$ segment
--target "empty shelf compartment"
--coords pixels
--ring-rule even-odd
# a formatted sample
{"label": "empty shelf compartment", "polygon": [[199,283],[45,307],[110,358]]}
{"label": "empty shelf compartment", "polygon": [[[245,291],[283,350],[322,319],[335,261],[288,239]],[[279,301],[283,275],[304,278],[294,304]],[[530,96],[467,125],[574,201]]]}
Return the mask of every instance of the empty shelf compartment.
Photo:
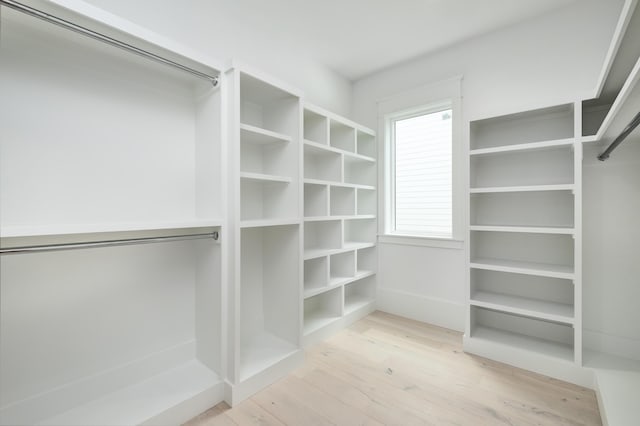
{"label": "empty shelf compartment", "polygon": [[322,328],[341,317],[342,311],[342,288],[339,287],[315,296],[305,299],[304,304],[304,335],[307,335]]}
{"label": "empty shelf compartment", "polygon": [[572,362],[574,357],[573,344],[573,328],[569,325],[529,318],[478,307],[472,307],[471,316],[471,339],[480,339],[493,344],[502,345],[511,349],[522,350]]}

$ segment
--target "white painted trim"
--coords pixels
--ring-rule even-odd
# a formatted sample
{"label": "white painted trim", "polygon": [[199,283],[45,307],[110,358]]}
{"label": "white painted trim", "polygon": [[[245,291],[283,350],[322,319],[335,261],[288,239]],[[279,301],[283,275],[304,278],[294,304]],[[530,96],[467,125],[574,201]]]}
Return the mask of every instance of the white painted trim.
{"label": "white painted trim", "polygon": [[388,234],[378,235],[378,243],[385,244],[416,246],[451,249],[461,250],[464,249],[464,240],[443,238],[427,237],[412,235]]}
{"label": "white painted trim", "polygon": [[418,110],[428,110],[431,106],[445,102],[450,103],[453,113],[452,154],[453,158],[452,173],[452,239],[461,240],[464,233],[464,178],[465,172],[463,152],[463,130],[462,91],[463,75],[453,77],[383,98],[378,100],[378,186],[379,190],[378,205],[379,218],[378,224],[379,234],[388,234],[391,230],[392,212],[389,200],[392,195],[393,182],[390,177],[393,158],[390,149],[388,123],[399,115],[409,114]]}
{"label": "white painted trim", "polygon": [[434,325],[462,332],[464,332],[465,304],[442,299],[425,296],[408,292],[379,287],[377,288],[377,309],[385,312]]}
{"label": "white painted trim", "polygon": [[610,354],[624,358],[634,359],[640,361],[640,340],[607,334],[595,330],[583,329],[583,338],[585,348],[590,349],[597,352]]}

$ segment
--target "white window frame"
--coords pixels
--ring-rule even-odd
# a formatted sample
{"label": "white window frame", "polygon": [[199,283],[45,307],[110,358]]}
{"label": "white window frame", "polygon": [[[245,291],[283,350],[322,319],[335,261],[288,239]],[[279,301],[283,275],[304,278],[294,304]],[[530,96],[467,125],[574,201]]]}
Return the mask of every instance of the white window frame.
{"label": "white window frame", "polygon": [[[379,242],[389,243],[458,249],[463,249],[463,211],[464,189],[462,175],[463,168],[461,91],[462,77],[460,76],[428,85],[378,101],[378,110],[379,142],[379,152],[382,157],[379,163],[379,188],[383,189],[379,198],[381,217],[379,223]],[[394,230],[395,202],[395,168],[393,123],[398,120],[450,108],[452,111],[452,234],[451,238],[423,234],[398,232]]]}

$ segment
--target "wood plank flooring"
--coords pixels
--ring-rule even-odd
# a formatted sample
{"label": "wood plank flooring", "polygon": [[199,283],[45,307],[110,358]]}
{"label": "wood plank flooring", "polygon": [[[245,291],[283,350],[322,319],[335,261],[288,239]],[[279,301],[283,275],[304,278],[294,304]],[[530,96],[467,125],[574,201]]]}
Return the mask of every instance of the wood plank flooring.
{"label": "wood plank flooring", "polygon": [[232,408],[222,403],[188,422],[186,426],[240,425],[474,425],[601,425],[595,394],[590,390],[462,352],[461,333],[379,312],[375,312],[325,341],[308,349],[304,365],[287,377]]}

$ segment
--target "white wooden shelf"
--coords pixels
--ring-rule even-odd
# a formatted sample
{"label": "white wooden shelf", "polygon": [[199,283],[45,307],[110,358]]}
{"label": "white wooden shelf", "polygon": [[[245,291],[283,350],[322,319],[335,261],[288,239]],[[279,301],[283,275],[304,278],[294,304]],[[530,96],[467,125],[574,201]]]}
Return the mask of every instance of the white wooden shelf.
{"label": "white wooden shelf", "polygon": [[368,215],[341,215],[321,216],[317,216],[305,217],[304,220],[306,222],[323,221],[334,220],[348,220],[371,219],[375,219],[377,215]]}
{"label": "white wooden shelf", "polygon": [[373,247],[376,245],[373,243],[345,243],[342,248],[330,249],[305,249],[304,254],[304,260],[307,260],[330,255],[344,253],[344,252],[353,251],[364,248]]}
{"label": "white wooden shelf", "polygon": [[375,163],[376,159],[368,156],[348,151],[338,148],[308,140],[304,141],[305,146],[321,151],[327,151],[342,154],[353,159],[360,160],[367,162]]}
{"label": "white wooden shelf", "polygon": [[330,278],[328,285],[319,287],[314,287],[305,289],[304,294],[304,299],[309,298],[332,290],[367,277],[375,275],[375,271],[366,271],[362,270],[357,272],[354,276],[344,277],[336,277]]}
{"label": "white wooden shelf", "polygon": [[352,295],[345,298],[344,311],[344,315],[348,315],[358,310],[369,306],[375,303],[375,298],[365,295],[359,295]]}
{"label": "white wooden shelf", "polygon": [[506,348],[512,348],[540,354],[546,356],[564,360],[573,363],[573,349],[570,345],[520,334],[483,326],[476,326],[472,334],[471,339],[478,341],[482,340],[492,344],[502,345]]}
{"label": "white wooden shelf", "polygon": [[240,361],[239,380],[243,381],[267,369],[278,362],[288,357],[298,351],[296,346],[268,332],[263,332],[254,336],[249,340],[242,343]]}
{"label": "white wooden shelf", "polygon": [[285,176],[281,176],[258,173],[246,172],[241,172],[239,177],[243,180],[248,181],[260,182],[277,183],[288,184],[292,182],[292,178]]}
{"label": "white wooden shelf", "polygon": [[354,188],[358,189],[375,190],[375,186],[369,185],[353,184],[341,182],[305,178],[303,183],[307,184],[328,185],[338,187]]}
{"label": "white wooden shelf", "polygon": [[345,242],[343,246],[343,250],[347,251],[352,250],[357,250],[365,248],[374,247],[376,244],[372,242],[371,243],[367,242]]}
{"label": "white wooden shelf", "polygon": [[375,251],[359,252],[360,249],[375,247],[376,233],[376,161],[375,133],[358,125],[319,108],[304,106],[304,237],[305,241],[304,260],[305,283],[304,292],[304,323],[303,344],[308,344],[339,329],[365,315],[373,309],[375,297]]}
{"label": "white wooden shelf", "polygon": [[249,228],[264,227],[275,226],[294,225],[298,225],[302,222],[296,218],[279,218],[277,219],[265,219],[249,220],[245,220],[240,222],[240,228]]}
{"label": "white wooden shelf", "polygon": [[333,323],[341,319],[341,316],[337,315],[333,315],[327,312],[320,310],[316,310],[314,311],[305,313],[304,322],[304,326],[303,335],[306,336],[318,330],[328,326]]}
{"label": "white wooden shelf", "polygon": [[515,261],[500,259],[476,258],[470,260],[470,267],[473,268],[495,271],[516,273],[563,279],[574,279],[574,271],[573,267],[563,265],[559,265],[519,261]]}
{"label": "white wooden shelf", "polygon": [[470,303],[471,305],[540,319],[560,322],[570,324],[574,324],[574,311],[571,305],[545,301],[534,299],[484,291],[476,291],[471,296]]}
{"label": "white wooden shelf", "polygon": [[470,231],[504,232],[519,233],[529,233],[552,234],[574,235],[575,231],[573,227],[545,227],[523,226],[508,226],[486,225],[470,225]]}
{"label": "white wooden shelf", "polygon": [[599,142],[599,140],[596,135],[591,135],[589,136],[582,136],[580,139],[580,141],[584,144],[590,144]]}
{"label": "white wooden shelf", "polygon": [[304,297],[305,299],[333,290],[340,287],[344,283],[340,282],[330,282],[329,284],[322,286],[318,286],[305,288],[304,293]]}
{"label": "white wooden shelf", "polygon": [[220,227],[223,221],[214,219],[193,219],[193,220],[149,222],[106,223],[84,224],[59,224],[37,225],[12,225],[0,227],[0,237],[4,238],[25,237],[49,236],[58,235],[75,235],[101,233],[132,232],[139,231],[173,230],[186,230],[196,228]]}
{"label": "white wooden shelf", "polygon": [[554,185],[538,185],[516,186],[490,187],[480,187],[470,188],[470,194],[479,193],[492,193],[515,192],[523,192],[546,191],[574,191],[575,185],[573,184],[558,184]]}
{"label": "white wooden shelf", "polygon": [[173,423],[168,419],[162,421],[160,416],[164,413],[181,404],[196,398],[208,398],[207,394],[215,392],[222,396],[223,390],[223,383],[217,375],[198,361],[193,360],[185,364],[162,373],[148,379],[95,400],[40,422],[41,425],[65,425],[74,426],[97,425],[122,425],[143,424],[147,422],[158,423]]}
{"label": "white wooden shelf", "polygon": [[551,149],[562,147],[567,147],[573,145],[574,141],[574,138],[565,138],[567,139],[562,139],[547,141],[529,143],[503,146],[469,150],[469,156],[475,156],[496,154],[520,151],[531,151]]}
{"label": "white wooden shelf", "polygon": [[278,144],[283,143],[291,142],[292,138],[287,135],[260,128],[260,127],[247,124],[240,124],[241,140],[244,143],[250,143],[260,145]]}
{"label": "white wooden shelf", "polygon": [[354,276],[334,277],[330,278],[330,285],[336,285],[334,286],[345,285],[354,282],[367,277],[375,275],[375,271],[366,271],[357,271]]}

